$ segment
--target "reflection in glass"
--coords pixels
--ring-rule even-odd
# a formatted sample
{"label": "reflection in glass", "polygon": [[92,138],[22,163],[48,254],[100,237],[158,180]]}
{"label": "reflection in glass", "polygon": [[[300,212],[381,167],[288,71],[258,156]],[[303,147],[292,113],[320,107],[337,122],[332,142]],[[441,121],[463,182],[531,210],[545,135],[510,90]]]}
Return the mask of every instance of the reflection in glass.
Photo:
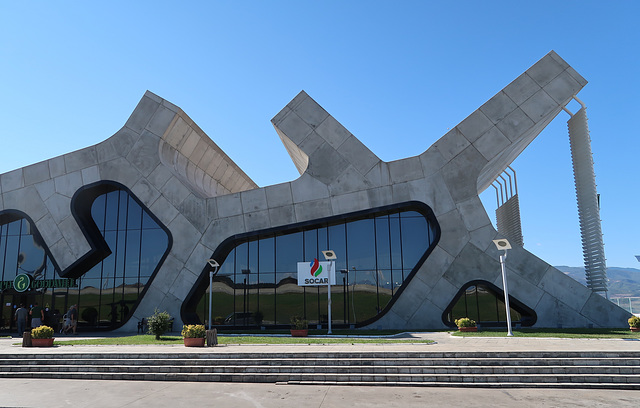
{"label": "reflection in glass", "polygon": [[78,301],[78,306],[81,314],[86,304],[97,309],[99,318],[93,327],[115,327],[127,321],[139,299],[141,292],[158,266],[159,262],[168,248],[168,235],[141,205],[126,190],[115,190],[99,196],[93,202],[91,212],[93,219],[110,249],[113,253],[93,267],[86,276],[100,278],[96,281],[100,291],[97,300],[93,300],[85,293],[81,291]]}
{"label": "reflection in glass", "polygon": [[[0,223],[3,223],[0,232],[1,269],[0,274],[3,280],[12,280],[19,274],[27,274],[31,275],[32,279],[46,279],[47,263],[48,258],[43,247],[42,240],[38,234],[34,234],[29,221],[17,214],[9,213],[0,214]],[[50,278],[54,277],[53,273],[50,273]]]}
{"label": "reflection in glass", "polygon": [[[0,214],[0,280],[7,281],[13,281],[20,274],[29,274],[33,280],[55,279],[60,277],[58,273],[45,250],[42,239],[33,225],[18,212],[6,211]],[[53,289],[38,288],[40,289],[30,289],[20,293],[12,289],[0,290],[0,303],[2,307],[2,317],[6,320],[0,321],[6,328],[13,331],[15,327],[13,316],[16,307],[22,302],[28,307],[36,302],[49,309],[45,313],[45,324],[54,325],[50,319],[53,309],[58,306],[54,303]]]}
{"label": "reflection in glass", "polygon": [[347,228],[348,251],[347,258],[349,266],[354,267],[359,270],[366,269],[376,269],[376,251],[374,227],[374,219],[366,219],[352,222],[346,224]]}
{"label": "reflection in glass", "polygon": [[[475,321],[480,325],[487,327],[494,326],[506,326],[506,310],[504,302],[503,294],[498,293],[499,289],[493,287],[488,282],[484,283],[479,282],[470,284],[466,287],[457,300],[450,307],[446,314],[448,324],[453,325],[456,319],[463,317],[467,317]],[[517,304],[510,299],[510,309],[512,324],[517,324],[530,325],[534,317],[532,313],[523,309],[519,311]]]}
{"label": "reflection in glass", "polygon": [[[346,269],[346,256],[348,256],[348,253],[346,249],[346,232],[345,223],[334,225],[330,225],[327,232],[328,236],[328,247],[325,249],[331,249],[337,254],[341,254],[335,262],[335,266],[336,270]],[[326,248],[322,248],[322,250]]]}
{"label": "reflection in glass", "polygon": [[297,262],[299,262],[302,251],[302,233],[298,232],[286,235],[281,235],[276,237],[276,270],[280,272],[290,272],[292,273],[297,272]]}
{"label": "reflection in glass", "polygon": [[276,273],[276,324],[283,325],[289,325],[291,316],[298,315],[302,316],[304,313],[304,291],[303,287],[297,285],[297,272],[286,272],[284,273]]}
{"label": "reflection in glass", "polygon": [[[332,324],[347,325],[365,324],[383,313],[413,270],[417,269],[427,250],[435,244],[437,225],[420,212],[397,209],[340,221],[326,222],[287,232],[245,238],[230,250],[220,268],[219,276],[226,275],[228,284],[223,288],[213,283],[213,316],[223,316],[225,321],[219,324],[242,326],[289,326],[291,315],[302,315],[312,326],[328,324],[327,286],[302,287],[297,285],[297,262],[311,262],[315,258],[324,261],[321,251],[331,249],[339,256],[335,265],[336,285],[332,287]],[[208,288],[195,304],[195,312],[201,322],[207,322]]]}
{"label": "reflection in glass", "polygon": [[19,274],[18,270],[20,247],[20,241],[19,236],[14,235],[10,235],[5,238],[6,240],[6,251],[4,269],[4,275],[6,280],[12,279]]}
{"label": "reflection in glass", "polygon": [[271,237],[267,237],[258,241],[259,251],[259,262],[258,269],[262,272],[275,272],[275,249],[274,251],[275,238]]}
{"label": "reflection in glass", "polygon": [[[125,190],[114,190],[98,196],[91,204],[91,214],[96,226],[112,253],[77,279],[78,288],[52,288],[32,290],[25,293],[24,298],[30,303],[37,301],[52,311],[57,310],[62,317],[73,303],[78,305],[80,327],[94,328],[114,328],[128,320],[140,297],[141,292],[158,266],[168,248],[169,236],[140,204]],[[0,263],[2,280],[13,280],[18,273],[28,273],[35,279],[59,279],[60,275],[47,253],[42,239],[27,219],[15,213],[6,212],[0,215]],[[14,294],[0,294],[0,302],[14,302]]]}
{"label": "reflection in glass", "polygon": [[424,251],[423,248],[428,245],[429,236],[428,227],[426,219],[415,212],[407,212],[401,219],[402,247],[403,264],[405,275],[410,272],[410,268],[418,262]]}

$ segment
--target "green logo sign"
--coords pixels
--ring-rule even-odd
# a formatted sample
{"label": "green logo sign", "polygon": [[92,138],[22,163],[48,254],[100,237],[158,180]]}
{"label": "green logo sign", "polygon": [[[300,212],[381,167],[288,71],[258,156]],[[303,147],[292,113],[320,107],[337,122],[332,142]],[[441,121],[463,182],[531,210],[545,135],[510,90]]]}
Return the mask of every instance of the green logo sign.
{"label": "green logo sign", "polygon": [[39,289],[62,288],[74,288],[78,287],[77,279],[71,278],[45,279],[38,279],[34,280],[29,274],[20,274],[12,281],[0,281],[0,292],[4,291],[4,290],[13,288],[20,293],[24,292],[30,289],[35,290]]}
{"label": "green logo sign", "polygon": [[14,288],[17,292],[22,292],[26,291],[29,287],[31,282],[31,279],[29,275],[25,274],[20,274],[15,277],[13,284]]}

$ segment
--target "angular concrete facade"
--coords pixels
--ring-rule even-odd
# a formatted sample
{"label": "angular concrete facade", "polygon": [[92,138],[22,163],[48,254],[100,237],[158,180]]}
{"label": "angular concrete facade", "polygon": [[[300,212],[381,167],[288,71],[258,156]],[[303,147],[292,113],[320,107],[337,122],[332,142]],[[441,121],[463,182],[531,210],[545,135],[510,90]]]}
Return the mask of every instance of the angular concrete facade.
{"label": "angular concrete facade", "polygon": [[[552,51],[465,119],[420,155],[392,162],[382,161],[303,91],[271,120],[301,176],[290,182],[259,188],[181,109],[147,91],[122,130],[100,144],[0,175],[1,210],[20,210],[33,220],[63,275],[74,268],[92,247],[71,211],[74,194],[84,186],[105,180],[123,184],[168,228],[174,243],[129,320],[120,330],[134,331],[137,321],[152,314],[155,307],[169,312],[180,325],[182,304],[198,280],[207,273],[205,262],[224,240],[232,236],[411,201],[422,202],[432,209],[442,231],[437,245],[389,309],[371,326],[398,329],[446,328],[442,315],[458,291],[468,282],[479,279],[502,286],[498,253],[491,241],[498,237],[478,196],[509,165],[588,82]],[[508,271],[510,294],[538,314],[535,327],[623,327],[629,314],[523,249],[517,247],[509,252]]]}

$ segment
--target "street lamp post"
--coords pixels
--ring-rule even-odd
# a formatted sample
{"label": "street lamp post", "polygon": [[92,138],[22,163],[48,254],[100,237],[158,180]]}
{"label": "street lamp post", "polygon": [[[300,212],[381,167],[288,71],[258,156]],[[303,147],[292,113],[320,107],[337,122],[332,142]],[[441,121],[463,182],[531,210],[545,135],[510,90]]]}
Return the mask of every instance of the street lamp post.
{"label": "street lamp post", "polygon": [[510,307],[509,301],[508,286],[507,282],[506,273],[505,263],[507,256],[507,250],[511,249],[511,245],[507,239],[492,240],[496,246],[498,250],[504,250],[504,254],[500,256],[501,269],[502,275],[504,294],[506,312],[507,326],[508,331],[507,336],[513,336],[511,324]]}
{"label": "street lamp post", "polygon": [[[632,306],[631,299],[629,296],[629,309],[630,313],[632,313],[633,315]],[[640,262],[640,255],[635,255],[636,259]]]}
{"label": "street lamp post", "polygon": [[209,293],[208,316],[208,329],[211,330],[212,326],[212,287],[213,277],[217,274],[219,266],[218,262],[213,259],[208,259],[207,262],[210,267],[215,269],[214,270],[210,270],[209,275]]}
{"label": "street lamp post", "polygon": [[330,261],[328,273],[327,283],[328,291],[328,334],[332,334],[332,322],[331,291],[331,275],[333,268],[335,259],[338,259],[334,251],[330,250],[325,250],[327,251],[322,251],[325,260]]}

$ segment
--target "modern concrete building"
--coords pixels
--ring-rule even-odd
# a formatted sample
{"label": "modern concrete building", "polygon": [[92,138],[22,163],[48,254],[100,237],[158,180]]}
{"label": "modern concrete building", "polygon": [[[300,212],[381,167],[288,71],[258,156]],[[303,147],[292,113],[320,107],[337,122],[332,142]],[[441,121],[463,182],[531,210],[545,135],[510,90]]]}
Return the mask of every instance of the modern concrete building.
{"label": "modern concrete building", "polygon": [[[39,302],[63,313],[72,304],[79,304],[81,328],[135,331],[137,323],[157,309],[169,311],[178,324],[207,321],[210,292],[215,325],[285,327],[293,314],[304,316],[313,325],[327,326],[326,287],[303,287],[296,285],[296,262],[322,260],[321,250],[332,249],[336,254],[337,285],[333,286],[333,326],[408,329],[441,329],[452,325],[453,318],[469,316],[488,326],[505,325],[499,254],[491,241],[499,237],[478,197],[588,82],[554,52],[549,53],[420,155],[384,163],[305,92],[300,93],[271,121],[300,174],[298,180],[259,188],[180,108],[147,91],[122,129],[99,144],[1,175],[0,252],[3,316],[6,321],[18,303]],[[623,327],[630,314],[518,246],[510,251],[507,265],[513,321],[526,327]],[[210,257],[222,264],[209,288]]]}

